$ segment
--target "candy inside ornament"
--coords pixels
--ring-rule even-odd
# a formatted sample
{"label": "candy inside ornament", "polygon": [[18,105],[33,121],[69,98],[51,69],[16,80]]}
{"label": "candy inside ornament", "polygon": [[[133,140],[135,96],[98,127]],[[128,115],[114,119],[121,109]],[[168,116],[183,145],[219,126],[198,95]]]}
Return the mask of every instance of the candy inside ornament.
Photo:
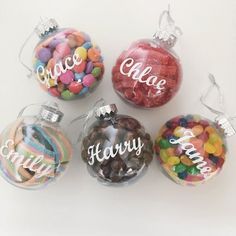
{"label": "candy inside ornament", "polygon": [[156,140],[155,141],[155,150],[162,166],[166,173],[176,182],[183,185],[196,185],[205,182],[217,174],[222,168],[225,161],[226,147],[224,131],[215,123],[199,115],[180,115],[166,122],[164,126],[162,127]]}
{"label": "candy inside ornament", "polygon": [[54,19],[50,19],[50,20],[43,22],[36,27],[35,31],[41,39],[35,48],[33,58],[33,71],[42,88],[53,96],[65,100],[70,100],[83,97],[83,96],[92,92],[101,80],[104,72],[104,68],[103,59],[99,47],[94,44],[86,33],[74,29],[68,28],[60,29]]}
{"label": "candy inside ornament", "polygon": [[150,135],[146,132],[142,125],[135,119],[129,116],[117,114],[117,107],[113,104],[111,105],[103,106],[95,110],[96,116],[96,120],[88,129],[82,142],[82,158],[87,164],[89,172],[101,182],[105,184],[122,184],[127,183],[135,179],[143,173],[152,160],[153,156],[152,143]]}
{"label": "candy inside ornament", "polygon": [[72,148],[70,143],[63,133],[59,125],[59,123],[63,116],[63,113],[58,110],[57,106],[53,105],[42,105],[39,115],[35,116],[24,116],[20,117],[3,131],[0,136],[0,173],[3,178],[15,186],[27,189],[36,189],[47,185],[61,175],[67,167],[72,155]]}
{"label": "candy inside ornament", "polygon": [[[112,71],[112,78],[113,86],[118,95],[126,101],[134,105],[146,108],[158,107],[163,105],[169,101],[176,93],[179,89],[182,77],[182,72],[179,60],[171,49],[175,44],[179,30],[174,24],[174,22],[170,16],[169,11],[164,11],[160,18],[160,30],[154,36],[153,40],[147,39],[142,40],[132,43],[132,45],[119,56]],[[165,19],[168,23],[163,26],[162,25]]]}

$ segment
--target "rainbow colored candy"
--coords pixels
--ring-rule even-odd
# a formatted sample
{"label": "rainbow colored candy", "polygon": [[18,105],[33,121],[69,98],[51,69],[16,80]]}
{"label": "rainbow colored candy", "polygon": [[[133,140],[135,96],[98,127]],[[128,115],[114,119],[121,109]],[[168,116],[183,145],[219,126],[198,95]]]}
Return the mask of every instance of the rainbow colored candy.
{"label": "rainbow colored candy", "polygon": [[216,175],[221,170],[225,160],[226,146],[223,131],[212,122],[198,115],[180,115],[166,122],[164,126],[162,127],[156,140],[155,141],[155,150],[163,168],[174,181],[183,185],[196,185],[204,182]]}
{"label": "rainbow colored candy", "polygon": [[[72,148],[70,143],[60,130],[56,127],[52,126],[47,126],[38,122],[35,118],[28,117],[18,119],[12,124],[7,127],[2,133],[0,137],[0,173],[7,181],[16,186],[24,188],[39,188],[44,186],[56,179],[67,167],[72,155]],[[40,169],[40,167],[44,167],[41,170],[43,170],[47,167],[51,167],[45,175],[39,176],[44,172],[37,173]],[[31,164],[40,157],[41,159],[39,163]],[[17,165],[17,162],[23,164],[28,163],[27,167],[22,165]],[[13,151],[14,154],[8,157],[6,155]],[[23,159],[19,159],[21,155]],[[7,148],[5,146],[8,142]]]}
{"label": "rainbow colored candy", "polygon": [[[42,40],[36,47],[34,51],[33,64],[35,75],[43,89],[53,96],[65,100],[70,100],[82,97],[90,92],[92,92],[101,80],[104,72],[104,68],[103,59],[99,48],[91,42],[90,37],[84,33],[73,29],[62,29]],[[75,64],[74,61],[79,61],[79,64]],[[73,59],[76,55],[77,60]]]}

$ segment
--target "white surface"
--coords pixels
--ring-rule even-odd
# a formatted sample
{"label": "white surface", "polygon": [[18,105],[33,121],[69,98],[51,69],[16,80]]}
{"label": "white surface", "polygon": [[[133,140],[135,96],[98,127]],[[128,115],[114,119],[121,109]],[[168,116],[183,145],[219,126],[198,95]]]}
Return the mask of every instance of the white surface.
{"label": "white surface", "polygon": [[[73,117],[86,111],[98,97],[102,96],[109,102],[116,102],[121,113],[129,114],[138,118],[154,138],[161,125],[168,119],[176,115],[186,113],[198,113],[210,118],[215,117],[200,105],[199,96],[209,84],[207,78],[208,72],[213,72],[226,95],[226,101],[229,114],[236,112],[235,101],[236,73],[236,0],[200,0],[196,1],[182,0],[170,0],[173,16],[184,33],[175,48],[182,61],[184,76],[182,86],[177,96],[168,104],[160,109],[148,110],[136,109],[123,103],[112,90],[111,77],[111,69],[121,51],[129,46],[131,42],[137,39],[151,37],[156,29],[158,16],[167,7],[168,1],[161,0],[117,1],[105,0],[27,1],[2,0],[0,4],[1,54],[1,84],[0,88],[1,130],[10,122],[14,120],[19,110],[27,104],[53,99],[40,90],[37,82],[26,77],[26,70],[18,63],[17,54],[22,43],[38,21],[40,16],[55,17],[61,26],[78,28],[90,34],[92,38],[101,48],[105,59],[106,73],[103,82],[92,96],[86,99],[69,102],[58,101],[66,115],[63,125],[65,126]],[[91,236],[172,235],[217,235],[236,236],[236,150],[235,146],[236,136],[228,140],[229,148],[228,159],[221,174],[206,184],[195,188],[178,186],[162,175],[155,159],[146,175],[135,184],[127,187],[119,188],[111,188],[102,186],[88,174],[85,165],[79,157],[79,150],[75,150],[74,158],[68,171],[58,182],[41,191],[27,191],[15,188],[0,179],[0,236],[40,236],[79,236]],[[29,62],[33,47],[37,41],[36,36],[25,50],[24,56]]]}

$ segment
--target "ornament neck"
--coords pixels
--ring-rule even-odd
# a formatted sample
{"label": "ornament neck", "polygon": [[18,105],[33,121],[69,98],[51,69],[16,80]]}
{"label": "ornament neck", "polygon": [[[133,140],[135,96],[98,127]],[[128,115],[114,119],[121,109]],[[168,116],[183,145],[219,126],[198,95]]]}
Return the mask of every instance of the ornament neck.
{"label": "ornament neck", "polygon": [[153,39],[159,43],[161,45],[166,48],[172,48],[175,44],[177,40],[177,39],[182,33],[181,29],[175,25],[175,21],[173,19],[170,14],[170,5],[168,5],[168,10],[164,10],[162,13],[159,18],[159,25],[158,29],[154,35],[153,34]]}
{"label": "ornament neck", "polygon": [[41,19],[41,21],[35,28],[35,30],[34,30],[37,35],[42,39],[46,37],[56,31],[57,31],[59,26],[55,19],[51,18],[52,19]]}

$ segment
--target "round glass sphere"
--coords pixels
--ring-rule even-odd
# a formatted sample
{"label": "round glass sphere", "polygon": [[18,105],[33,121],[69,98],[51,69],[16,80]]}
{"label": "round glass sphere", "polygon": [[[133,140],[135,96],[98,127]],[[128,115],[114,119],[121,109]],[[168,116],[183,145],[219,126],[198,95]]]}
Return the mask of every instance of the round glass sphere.
{"label": "round glass sphere", "polygon": [[225,137],[222,129],[218,127],[215,123],[199,115],[180,115],[166,122],[164,126],[162,127],[156,140],[155,141],[155,150],[162,166],[165,172],[176,182],[183,185],[196,185],[207,181],[217,174],[222,168],[225,161],[226,148]]}
{"label": "round glass sphere", "polygon": [[40,188],[47,185],[59,177],[67,167],[72,155],[72,148],[70,143],[61,130],[59,126],[50,124],[35,117],[23,117],[18,119],[7,127],[0,135],[0,173],[2,177],[10,183],[18,187],[32,189]]}
{"label": "round glass sphere", "polygon": [[90,37],[84,33],[73,29],[67,28],[63,29],[57,30],[42,38],[42,39],[35,48],[33,58],[33,66],[36,77],[43,89],[53,96],[65,100],[70,100],[83,97],[94,90],[101,80],[104,72],[104,68],[103,59],[99,47],[92,43]]}
{"label": "round glass sphere", "polygon": [[182,75],[181,67],[179,61],[174,54],[161,46],[156,41],[147,39],[135,42],[126,50],[122,52],[122,53],[117,60],[112,72],[112,80],[115,91],[126,101],[136,106],[147,108],[158,107],[163,105],[169,101],[176,93],[180,86]]}
{"label": "round glass sphere", "polygon": [[116,115],[109,118],[101,119],[96,121],[89,127],[87,135],[84,138],[82,142],[82,158],[87,163],[88,169],[92,176],[94,176],[100,181],[105,184],[118,184],[127,183],[135,179],[143,173],[152,160],[153,156],[152,143],[150,135],[146,132],[140,123],[134,118],[124,115]]}

